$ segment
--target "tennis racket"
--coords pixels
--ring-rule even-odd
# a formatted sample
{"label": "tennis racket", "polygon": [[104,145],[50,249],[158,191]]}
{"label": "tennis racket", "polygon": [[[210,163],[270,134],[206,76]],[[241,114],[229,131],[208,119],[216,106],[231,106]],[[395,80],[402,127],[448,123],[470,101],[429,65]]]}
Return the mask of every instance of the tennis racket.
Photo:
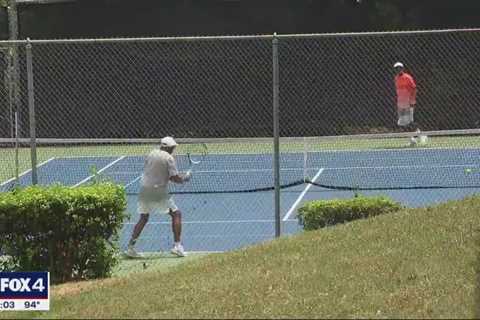
{"label": "tennis racket", "polygon": [[205,158],[208,154],[208,149],[205,143],[199,143],[197,144],[187,144],[186,149],[187,156],[190,166],[191,167],[192,167],[201,163]]}

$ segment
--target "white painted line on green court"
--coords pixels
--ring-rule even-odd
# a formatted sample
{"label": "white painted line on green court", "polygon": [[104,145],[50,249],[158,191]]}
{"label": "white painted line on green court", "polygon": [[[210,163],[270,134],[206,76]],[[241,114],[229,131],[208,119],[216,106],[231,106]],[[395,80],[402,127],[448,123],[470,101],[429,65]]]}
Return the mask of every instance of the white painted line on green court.
{"label": "white painted line on green court", "polygon": [[[106,166],[101,169],[97,172],[97,174],[101,173],[115,164],[120,161],[124,159],[125,157],[126,156],[122,156],[117,159],[113,161]],[[72,186],[72,187],[76,187],[86,182],[94,177],[96,175],[91,175],[89,176],[78,183]]]}
{"label": "white painted line on green court", "polygon": [[125,185],[125,189],[128,188],[128,187],[142,178],[142,175],[141,175],[137,177],[133,180],[127,184]]}
{"label": "white painted line on green court", "polygon": [[[55,159],[55,157],[53,157],[37,165],[37,169],[49,162]],[[0,184],[0,186],[3,186],[9,183],[14,181],[16,179],[15,177],[10,179],[9,179],[4,182]],[[19,175],[19,178],[31,172],[32,170],[33,169],[29,169],[23,172]]]}
{"label": "white painted line on green court", "polygon": [[[300,203],[305,195],[312,186],[312,184],[308,184],[301,194],[299,196],[292,206],[288,211],[284,217],[282,221],[287,221],[291,215],[296,209],[297,207]],[[311,181],[313,182],[317,182],[316,181],[320,175],[324,170],[324,168],[321,168],[313,178]]]}

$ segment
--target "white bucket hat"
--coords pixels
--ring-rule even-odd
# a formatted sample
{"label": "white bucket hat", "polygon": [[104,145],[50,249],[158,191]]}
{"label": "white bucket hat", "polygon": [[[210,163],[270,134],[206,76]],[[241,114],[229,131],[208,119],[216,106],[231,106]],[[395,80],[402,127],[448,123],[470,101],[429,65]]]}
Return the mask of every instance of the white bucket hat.
{"label": "white bucket hat", "polygon": [[173,137],[168,136],[161,139],[161,146],[164,147],[173,147],[177,146],[177,144]]}

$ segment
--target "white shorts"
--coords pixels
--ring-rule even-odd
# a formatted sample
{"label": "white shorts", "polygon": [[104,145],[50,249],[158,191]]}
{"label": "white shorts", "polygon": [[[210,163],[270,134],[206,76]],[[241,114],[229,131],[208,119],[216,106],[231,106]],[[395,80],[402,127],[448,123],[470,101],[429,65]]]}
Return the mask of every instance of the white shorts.
{"label": "white shorts", "polygon": [[177,211],[178,209],[172,197],[168,192],[168,188],[142,187],[141,188],[138,199],[138,208],[137,212],[140,214],[148,214],[152,213],[157,209],[159,213],[166,214]]}
{"label": "white shorts", "polygon": [[400,126],[407,126],[413,122],[414,120],[414,108],[408,108],[406,109],[399,109],[397,110],[398,114],[398,120],[397,124]]}

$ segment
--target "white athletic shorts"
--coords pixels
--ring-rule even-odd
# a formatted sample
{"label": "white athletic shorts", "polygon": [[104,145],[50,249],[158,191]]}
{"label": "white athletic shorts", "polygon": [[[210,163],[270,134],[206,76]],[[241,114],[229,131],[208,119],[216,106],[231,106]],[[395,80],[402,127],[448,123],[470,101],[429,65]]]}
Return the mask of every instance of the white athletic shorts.
{"label": "white athletic shorts", "polygon": [[413,122],[414,120],[414,108],[408,108],[406,109],[398,109],[398,120],[397,124],[400,126],[406,126]]}
{"label": "white athletic shorts", "polygon": [[160,214],[166,214],[177,211],[178,209],[172,197],[168,192],[168,188],[162,187],[141,187],[138,199],[138,208],[137,212],[140,214],[148,214],[152,213],[157,209]]}

